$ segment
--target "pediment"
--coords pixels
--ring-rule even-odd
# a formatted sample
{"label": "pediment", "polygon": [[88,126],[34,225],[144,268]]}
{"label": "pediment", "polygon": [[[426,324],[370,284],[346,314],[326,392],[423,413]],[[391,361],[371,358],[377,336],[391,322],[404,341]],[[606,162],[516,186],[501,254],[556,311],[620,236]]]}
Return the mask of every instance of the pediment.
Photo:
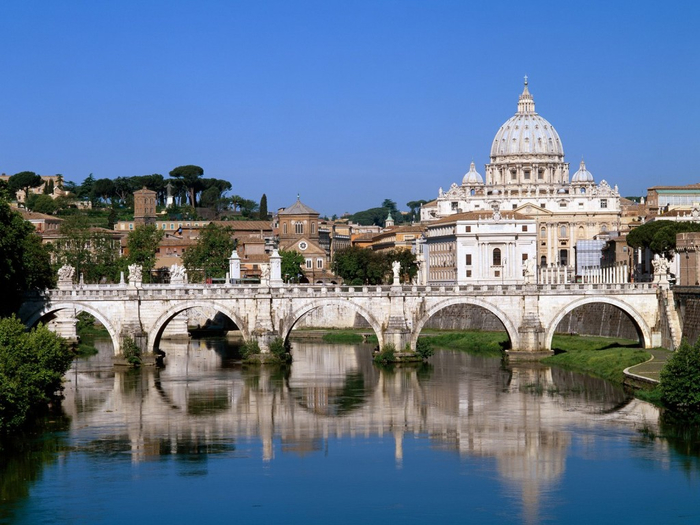
{"label": "pediment", "polygon": [[550,216],[553,215],[553,212],[541,207],[528,203],[521,206],[514,210],[514,212],[520,214],[528,216],[539,216],[546,215]]}

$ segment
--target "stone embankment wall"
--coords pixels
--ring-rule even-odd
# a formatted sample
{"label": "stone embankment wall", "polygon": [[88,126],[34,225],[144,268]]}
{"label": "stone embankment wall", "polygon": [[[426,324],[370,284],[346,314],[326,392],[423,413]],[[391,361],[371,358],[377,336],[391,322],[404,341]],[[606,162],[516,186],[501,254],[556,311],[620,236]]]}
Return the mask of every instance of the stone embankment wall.
{"label": "stone embankment wall", "polygon": [[[605,304],[589,304],[581,307],[568,314],[560,323],[557,331],[563,333],[616,337],[637,340],[638,336],[634,325],[624,312],[611,305]],[[425,329],[503,331],[504,327],[495,315],[483,308],[472,305],[452,305],[439,312],[426,323]],[[372,329],[363,317],[350,309],[339,306],[330,305],[311,312],[298,322],[294,329],[315,328],[347,328]]]}

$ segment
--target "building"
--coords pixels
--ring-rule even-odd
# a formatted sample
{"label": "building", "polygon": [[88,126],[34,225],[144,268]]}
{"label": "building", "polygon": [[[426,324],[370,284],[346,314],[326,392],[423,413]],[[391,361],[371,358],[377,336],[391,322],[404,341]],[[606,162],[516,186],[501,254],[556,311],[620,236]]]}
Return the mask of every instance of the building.
{"label": "building", "polygon": [[523,91],[519,98],[516,113],[499,128],[492,143],[489,163],[485,165],[486,180],[477,172],[473,162],[459,185],[454,182],[446,192],[440,187],[437,199],[424,205],[421,210],[421,221],[426,224],[457,214],[474,212],[483,214],[498,210],[503,214],[507,211],[535,220],[537,229],[537,244],[536,257],[538,266],[572,266],[574,262],[574,247],[578,240],[594,239],[599,235],[619,231],[621,214],[620,197],[617,187],[611,187],[605,180],[597,184],[582,159],[579,169],[569,178],[569,165],[565,162],[563,144],[555,128],[535,111],[535,104],[526,79]]}
{"label": "building", "polygon": [[156,213],[157,193],[144,187],[143,189],[134,192],[134,224],[138,226],[141,225],[146,225],[155,224],[156,220]]}
{"label": "building", "polygon": [[[312,283],[329,283],[337,281],[337,277],[330,272],[330,257],[329,253],[330,243],[325,247],[320,243],[319,213],[301,202],[299,198],[291,207],[279,209],[277,216],[277,227],[280,250],[295,251],[301,254],[305,258],[302,267],[304,274],[304,279]],[[296,276],[283,276],[284,280],[293,278]]]}
{"label": "building", "polygon": [[534,262],[537,250],[537,226],[535,220],[515,212],[506,212],[501,214],[499,210],[486,210],[478,212],[467,212],[450,215],[427,223],[423,248],[423,258],[426,269],[427,284],[517,284],[536,280]]}
{"label": "building", "polygon": [[[68,193],[63,190],[63,175],[57,175],[49,176],[41,175],[42,183],[40,186],[34,188],[30,188],[30,193],[35,194],[44,194],[45,192],[54,199],[60,196],[64,196]],[[18,203],[23,203],[25,199],[24,191],[20,190],[16,192],[16,199]],[[8,182],[11,176],[4,173],[0,175],[0,181]]]}

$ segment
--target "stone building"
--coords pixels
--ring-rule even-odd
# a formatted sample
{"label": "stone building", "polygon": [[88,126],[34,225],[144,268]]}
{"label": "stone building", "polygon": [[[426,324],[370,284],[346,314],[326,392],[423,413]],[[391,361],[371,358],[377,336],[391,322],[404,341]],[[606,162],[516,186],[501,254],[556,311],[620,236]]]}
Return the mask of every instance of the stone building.
{"label": "stone building", "polygon": [[153,224],[156,222],[156,211],[157,193],[144,187],[143,189],[134,192],[134,223],[136,226]]}
{"label": "stone building", "polygon": [[535,282],[535,267],[534,263],[537,247],[536,221],[518,213],[508,212],[502,214],[498,211],[486,210],[479,212],[470,212],[454,214],[431,222],[426,225],[425,242],[423,246],[423,258],[426,269],[427,284],[518,284],[530,281]]}
{"label": "stone building", "polygon": [[519,98],[516,114],[506,121],[497,132],[492,143],[489,163],[485,166],[486,180],[477,172],[473,162],[460,184],[453,183],[447,191],[440,189],[437,199],[424,205],[421,210],[421,222],[428,223],[459,213],[479,212],[483,213],[498,209],[502,212],[511,211],[535,220],[537,227],[537,262],[539,266],[574,266],[576,240],[594,239],[597,235],[620,231],[620,197],[617,187],[611,187],[605,180],[597,184],[583,161],[573,176],[569,178],[569,164],[565,162],[563,145],[558,133],[550,123],[536,112],[534,100],[529,91],[526,77],[524,89]]}
{"label": "stone building", "polygon": [[[292,206],[278,210],[277,227],[280,250],[295,251],[301,254],[304,258],[303,268],[305,280],[311,283],[328,283],[337,281],[336,277],[330,271],[330,260],[329,253],[320,242],[319,213],[301,202],[299,198]],[[296,276],[288,276],[285,278],[292,278]]]}

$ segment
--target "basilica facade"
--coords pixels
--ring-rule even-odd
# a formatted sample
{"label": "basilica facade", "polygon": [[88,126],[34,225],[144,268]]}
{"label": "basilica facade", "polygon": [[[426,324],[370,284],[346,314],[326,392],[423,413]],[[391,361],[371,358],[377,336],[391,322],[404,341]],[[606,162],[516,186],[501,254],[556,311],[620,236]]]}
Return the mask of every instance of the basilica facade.
{"label": "basilica facade", "polygon": [[[597,184],[582,160],[578,170],[570,178],[569,165],[565,160],[563,144],[555,128],[535,111],[535,102],[529,90],[526,76],[523,91],[518,100],[517,112],[500,127],[491,144],[490,161],[485,167],[485,179],[477,171],[473,162],[460,184],[454,182],[446,192],[440,187],[438,198],[422,206],[421,220],[428,228],[425,248],[430,251],[431,223],[440,222],[453,215],[469,213],[473,217],[483,213],[482,220],[488,219],[495,231],[501,229],[498,223],[510,215],[533,220],[536,228],[536,245],[530,257],[535,257],[538,267],[564,266],[569,267],[575,265],[575,247],[577,241],[603,237],[619,230],[621,216],[620,197],[617,186],[612,187],[604,180]],[[502,240],[490,245],[491,240],[479,240],[476,236],[468,242],[477,247],[474,257],[481,256],[494,260],[493,252],[503,253]],[[457,264],[455,270],[459,282],[466,275],[467,269]],[[508,274],[520,273],[515,269]],[[425,260],[430,265],[428,253]]]}

